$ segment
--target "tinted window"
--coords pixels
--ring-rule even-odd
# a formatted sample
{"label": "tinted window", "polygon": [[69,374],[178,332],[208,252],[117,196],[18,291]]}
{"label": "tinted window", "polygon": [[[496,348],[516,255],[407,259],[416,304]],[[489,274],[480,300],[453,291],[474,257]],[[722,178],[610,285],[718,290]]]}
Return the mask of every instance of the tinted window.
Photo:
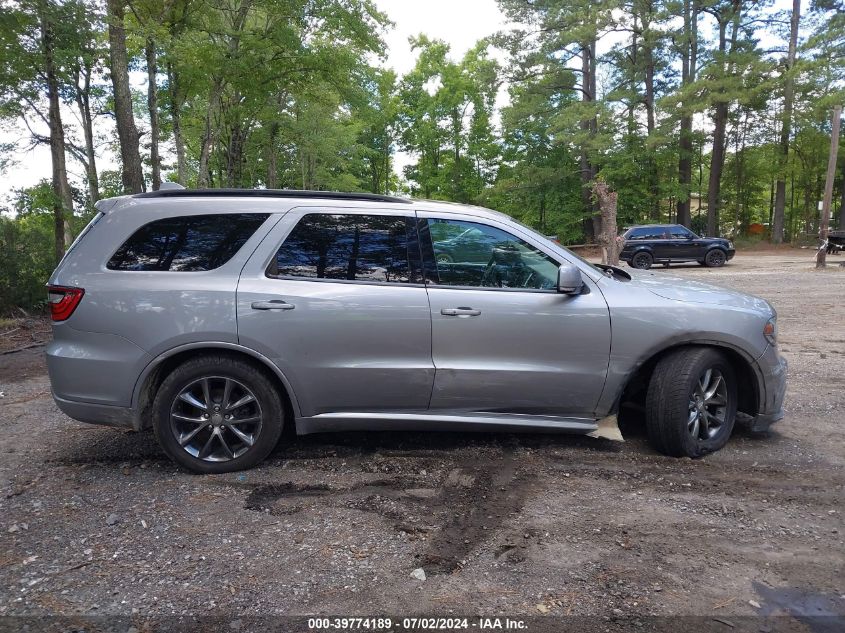
{"label": "tinted window", "polygon": [[267,272],[272,276],[407,283],[412,281],[409,259],[409,243],[413,242],[418,251],[415,240],[409,239],[414,224],[403,217],[374,215],[308,214],[301,219],[279,249],[274,263]]}
{"label": "tinted window", "polygon": [[664,239],[668,238],[668,233],[664,227],[642,227],[641,228],[631,229],[625,238],[627,240],[647,240]]}
{"label": "tinted window", "polygon": [[670,236],[675,239],[684,239],[692,237],[692,233],[685,228],[681,226],[682,227],[671,227],[670,232]]}
{"label": "tinted window", "polygon": [[431,283],[460,286],[542,289],[554,289],[557,283],[558,263],[531,245],[507,232],[487,225],[455,220],[429,219],[423,226],[430,236],[435,269],[428,271],[428,279]]}
{"label": "tinted window", "polygon": [[108,262],[107,267],[113,270],[154,271],[207,271],[221,266],[230,260],[266,219],[269,214],[216,214],[168,218],[150,223],[137,230],[117,251]]}

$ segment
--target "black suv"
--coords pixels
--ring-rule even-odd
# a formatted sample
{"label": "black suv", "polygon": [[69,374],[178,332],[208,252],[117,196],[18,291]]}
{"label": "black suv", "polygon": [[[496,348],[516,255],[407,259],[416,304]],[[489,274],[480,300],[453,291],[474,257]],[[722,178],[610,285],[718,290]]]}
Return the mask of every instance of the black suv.
{"label": "black suv", "polygon": [[629,228],[622,236],[623,247],[619,257],[633,267],[640,269],[648,269],[655,263],[661,263],[666,266],[673,262],[695,261],[709,267],[718,267],[734,257],[735,251],[733,243],[726,239],[700,237],[682,225],[643,225]]}

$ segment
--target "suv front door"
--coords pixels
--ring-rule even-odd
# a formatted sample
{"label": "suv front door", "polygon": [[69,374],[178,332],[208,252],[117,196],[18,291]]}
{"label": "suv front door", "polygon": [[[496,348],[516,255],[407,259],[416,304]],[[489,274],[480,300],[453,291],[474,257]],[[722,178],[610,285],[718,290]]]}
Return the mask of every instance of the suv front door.
{"label": "suv front door", "polygon": [[[573,297],[556,292],[558,261],[536,244],[531,236],[506,225],[466,216],[419,211],[420,238],[432,320],[432,357],[436,370],[430,408],[443,411],[473,411],[587,417],[593,414],[606,377],[610,347],[610,327],[608,307],[596,285],[584,276],[585,292]],[[486,245],[487,255],[479,262],[477,257],[464,261],[441,257],[440,243],[460,229],[464,235],[482,235],[478,242]]]}
{"label": "suv front door", "polygon": [[695,235],[683,226],[674,226],[670,228],[670,234],[672,241],[675,245],[675,254],[672,258],[681,259],[695,259],[698,255],[698,251],[700,247],[696,242]]}
{"label": "suv front door", "polygon": [[[336,413],[391,411],[426,411],[435,374],[431,356],[431,320],[426,290],[422,281],[414,211],[304,208],[291,210],[268,235],[243,269],[237,292],[238,337],[241,344],[261,352],[280,368],[295,394],[302,417]],[[345,425],[341,418],[335,428]]]}

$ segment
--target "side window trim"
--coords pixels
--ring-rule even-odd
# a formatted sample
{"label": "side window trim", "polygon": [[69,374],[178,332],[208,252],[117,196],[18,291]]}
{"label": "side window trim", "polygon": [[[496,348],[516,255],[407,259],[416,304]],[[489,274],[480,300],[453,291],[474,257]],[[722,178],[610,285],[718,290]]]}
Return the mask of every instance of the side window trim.
{"label": "side window trim", "polygon": [[[392,209],[372,209],[356,207],[308,207],[292,208],[284,218],[290,221],[280,235],[269,235],[275,241],[275,245],[268,253],[269,257],[262,269],[264,277],[268,279],[306,282],[375,285],[394,287],[425,287],[422,275],[422,255],[419,244],[420,238],[416,227],[417,217],[415,211]],[[309,215],[336,215],[381,216],[404,218],[406,224],[407,254],[409,267],[410,281],[404,282],[358,279],[320,278],[278,274],[271,271],[278,266],[278,254],[284,244],[288,240],[302,220]]]}
{"label": "side window trim", "polygon": [[518,292],[556,294],[558,290],[552,289],[543,289],[485,286],[436,284],[429,282],[431,271],[437,271],[437,265],[434,253],[433,241],[428,226],[428,220],[442,220],[477,224],[499,230],[529,245],[560,266],[560,257],[550,253],[529,239],[519,231],[515,231],[512,227],[499,225],[484,218],[470,217],[457,214],[440,214],[430,211],[417,211],[419,236],[423,259],[423,277],[426,287],[441,289],[510,292]]}

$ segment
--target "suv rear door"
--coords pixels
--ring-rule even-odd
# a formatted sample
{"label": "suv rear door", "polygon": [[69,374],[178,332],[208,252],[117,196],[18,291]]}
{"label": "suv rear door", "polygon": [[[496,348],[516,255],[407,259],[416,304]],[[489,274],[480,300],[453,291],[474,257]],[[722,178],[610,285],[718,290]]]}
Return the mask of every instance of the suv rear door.
{"label": "suv rear door", "polygon": [[428,405],[434,374],[431,352],[431,325],[429,304],[421,273],[414,211],[349,208],[301,208],[290,211],[265,239],[244,268],[237,290],[239,343],[263,353],[280,368],[293,389],[302,417],[341,412],[424,411]]}
{"label": "suv rear door", "polygon": [[[430,409],[444,411],[474,411],[592,417],[605,381],[610,348],[610,326],[608,308],[599,289],[585,276],[585,293],[572,297],[555,291],[559,261],[531,239],[530,235],[504,224],[471,216],[418,211],[422,252],[431,310],[432,328],[432,355],[436,371]],[[485,258],[468,257],[463,261],[441,257],[441,244],[459,229],[464,235],[481,234],[487,251]]]}

